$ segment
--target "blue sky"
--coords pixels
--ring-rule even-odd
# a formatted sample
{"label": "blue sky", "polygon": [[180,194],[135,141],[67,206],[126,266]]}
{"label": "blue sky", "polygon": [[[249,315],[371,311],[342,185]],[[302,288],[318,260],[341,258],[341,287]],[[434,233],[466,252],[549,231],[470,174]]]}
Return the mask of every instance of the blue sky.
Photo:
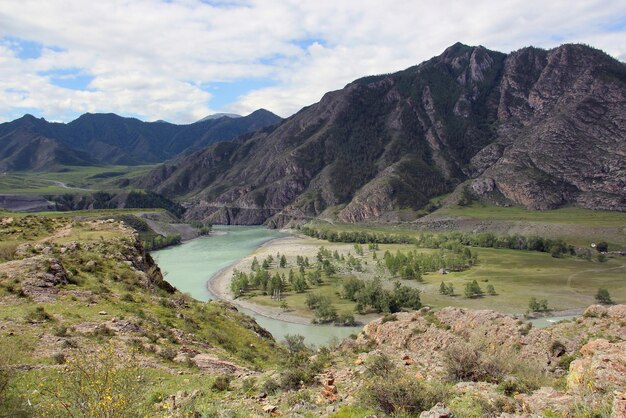
{"label": "blue sky", "polygon": [[568,42],[582,42],[604,50],[622,61],[626,61],[626,2],[600,0],[543,1],[525,0],[463,2],[446,0],[435,3],[415,0],[342,0],[306,2],[295,0],[167,0],[112,0],[104,2],[86,2],[78,0],[3,0],[0,10],[0,123],[28,113],[54,121],[69,121],[86,112],[113,112],[149,120],[162,119],[178,123],[190,123],[216,111],[246,114],[263,107],[285,117],[320,99],[325,92],[343,87],[347,83],[362,76],[397,71],[439,54],[448,46],[458,41],[506,52],[530,45],[549,48]]}

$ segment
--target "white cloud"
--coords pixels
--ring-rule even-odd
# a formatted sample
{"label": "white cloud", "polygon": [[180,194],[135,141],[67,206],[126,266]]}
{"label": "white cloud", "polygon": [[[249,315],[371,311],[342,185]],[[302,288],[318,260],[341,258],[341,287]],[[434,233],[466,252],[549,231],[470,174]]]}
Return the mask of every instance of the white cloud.
{"label": "white cloud", "polygon": [[[67,120],[84,111],[141,115],[146,120],[163,119],[179,122],[190,122],[216,110],[247,112],[263,107],[286,116],[318,100],[326,91],[339,88],[354,79],[365,75],[397,71],[438,54],[454,42],[477,44],[505,52],[529,45],[552,47],[565,42],[584,42],[603,49],[622,60],[626,57],[626,29],[623,20],[626,15],[626,4],[609,0],[565,1],[465,1],[443,0],[437,3],[406,0],[346,0],[290,1],[254,0],[243,2],[181,0],[168,2],[150,0],[91,2],[76,0],[3,0],[0,10],[0,37],[11,36],[63,49],[45,49],[39,59],[19,60],[9,48],[0,46],[0,115],[6,115],[18,108],[36,108],[48,119]],[[275,80],[271,87],[250,91],[226,109],[212,109],[211,95],[201,87],[213,82],[253,78]],[[40,72],[74,67],[94,77],[87,91],[70,90],[56,86]],[[297,46],[299,42],[307,39],[320,40],[307,46]]]}

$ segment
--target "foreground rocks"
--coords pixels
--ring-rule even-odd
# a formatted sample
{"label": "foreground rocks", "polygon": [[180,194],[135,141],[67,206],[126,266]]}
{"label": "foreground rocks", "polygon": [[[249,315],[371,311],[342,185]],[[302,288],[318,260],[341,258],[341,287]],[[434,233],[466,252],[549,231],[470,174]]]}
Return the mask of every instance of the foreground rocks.
{"label": "foreground rocks", "polygon": [[[580,318],[542,329],[534,329],[516,318],[493,311],[446,308],[434,313],[427,309],[411,313],[398,313],[384,321],[380,319],[367,325],[355,341],[347,340],[341,345],[348,350],[363,350],[366,346],[370,352],[359,354],[354,364],[357,368],[366,366],[372,356],[383,354],[389,357],[397,367],[407,371],[418,379],[429,381],[447,379],[446,356],[458,346],[477,348],[497,367],[497,356],[503,356],[505,362],[532,367],[553,381],[564,381],[568,384],[554,387],[546,386],[527,392],[514,375],[503,379],[507,386],[496,385],[486,382],[459,382],[451,390],[458,397],[482,398],[488,404],[498,404],[506,416],[540,416],[548,411],[566,416],[582,412],[585,408],[611,412],[614,417],[626,417],[626,397],[623,392],[626,375],[626,305],[605,306],[593,305]],[[422,417],[447,417],[450,412],[445,405],[438,405],[429,411],[422,413]],[[511,397],[503,396],[502,389],[510,388]],[[470,360],[481,361],[479,357]]]}

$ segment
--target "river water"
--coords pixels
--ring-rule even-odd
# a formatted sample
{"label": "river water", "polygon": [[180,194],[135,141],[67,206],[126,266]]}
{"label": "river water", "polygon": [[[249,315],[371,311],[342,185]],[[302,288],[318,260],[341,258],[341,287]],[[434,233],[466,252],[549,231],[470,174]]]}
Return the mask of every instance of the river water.
{"label": "river water", "polygon": [[[277,230],[272,230],[261,227],[239,226],[215,226],[211,236],[198,238],[179,245],[152,252],[151,254],[164,273],[166,280],[182,292],[187,293],[196,299],[203,301],[217,298],[207,289],[207,281],[216,273],[222,269],[253,253],[260,245],[272,239],[286,236],[286,234]],[[328,325],[306,325],[289,323],[259,315],[251,311],[238,307],[239,310],[255,318],[259,325],[271,332],[276,339],[282,340],[286,334],[299,334],[305,337],[306,343],[314,345],[323,345],[338,339],[342,339],[361,330],[356,327],[336,327]]]}

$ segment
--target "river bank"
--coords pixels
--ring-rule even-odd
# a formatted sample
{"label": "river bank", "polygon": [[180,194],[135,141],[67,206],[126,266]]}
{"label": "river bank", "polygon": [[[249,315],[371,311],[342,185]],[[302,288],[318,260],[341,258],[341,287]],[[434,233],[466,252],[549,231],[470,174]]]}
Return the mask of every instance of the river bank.
{"label": "river bank", "polygon": [[[277,252],[283,253],[294,248],[298,248],[298,242],[301,238],[294,236],[287,236],[289,237],[275,238],[262,244],[254,253],[249,255],[218,271],[208,280],[207,285],[208,290],[219,299],[224,300],[249,310],[257,314],[273,319],[296,324],[306,325],[311,324],[311,318],[295,314],[289,311],[259,305],[240,298],[235,299],[231,293],[230,286],[232,276],[235,269],[240,270],[245,270],[250,266],[254,257],[259,255],[259,249],[262,253],[265,248],[269,254]],[[305,247],[300,244],[300,248]]]}

